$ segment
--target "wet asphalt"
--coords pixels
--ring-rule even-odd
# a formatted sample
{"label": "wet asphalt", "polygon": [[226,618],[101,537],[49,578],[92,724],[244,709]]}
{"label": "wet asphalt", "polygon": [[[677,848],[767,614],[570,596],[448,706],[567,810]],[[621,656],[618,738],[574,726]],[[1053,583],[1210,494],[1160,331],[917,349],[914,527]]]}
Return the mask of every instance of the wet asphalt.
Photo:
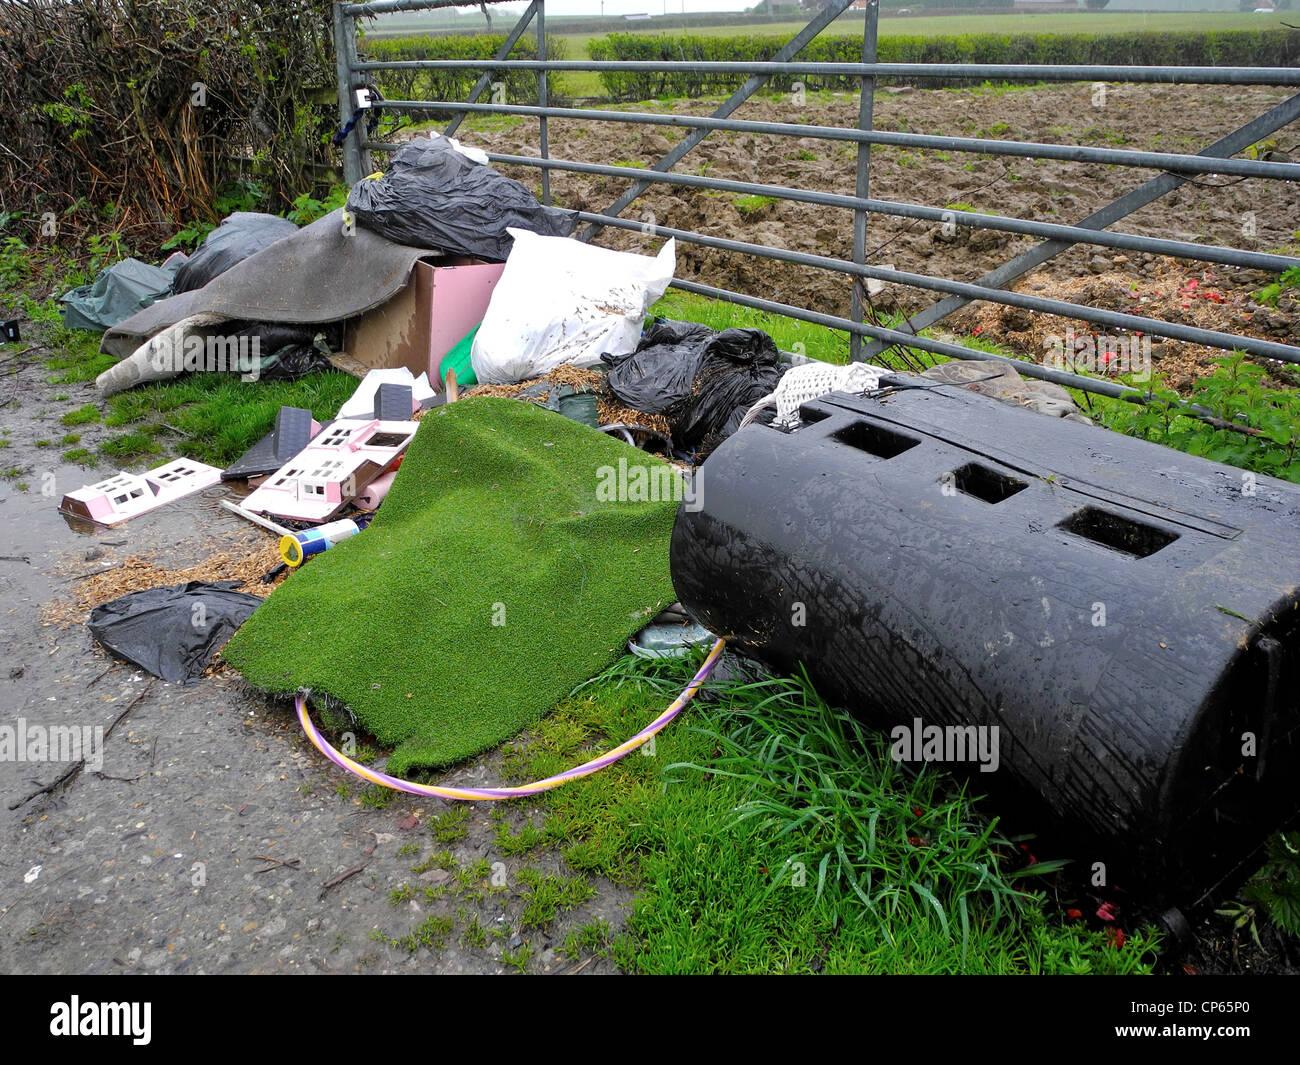
{"label": "wet asphalt", "polygon": [[[27,760],[30,748],[0,746],[0,971],[10,973],[517,972],[500,957],[530,947],[529,973],[610,972],[613,964],[601,956],[570,958],[558,952],[568,930],[598,917],[621,929],[631,896],[627,889],[596,880],[597,897],[542,929],[522,927],[516,874],[523,868],[567,873],[559,853],[500,854],[489,804],[472,804],[464,839],[435,841],[428,823],[450,805],[401,794],[381,809],[362,801],[363,786],[324,760],[302,737],[291,707],[250,689],[228,668],[189,685],[163,682],[103,652],[84,625],[44,624],[46,604],[70,598],[75,577],[140,554],[172,569],[272,537],[216,505],[236,490],[218,486],[108,530],[65,518],[56,508],[63,493],[116,472],[111,462],[88,468],[61,462],[62,447],[36,445],[67,433],[58,417],[96,398],[90,384],[54,385],[37,346],[0,364],[0,411],[7,444],[0,454],[0,724],[30,739],[35,727],[115,728],[80,770],[72,759]],[[439,867],[414,872],[431,854],[446,848],[462,868],[484,859],[504,876],[505,892],[451,891],[431,900],[422,889],[452,886],[453,873]],[[499,781],[495,752],[450,772],[448,782],[486,786]],[[410,948],[392,943],[422,926],[430,916],[451,918],[453,929]],[[538,810],[512,803],[501,811],[515,829]],[[110,431],[84,425],[82,446],[92,447]],[[487,943],[470,942],[464,931],[476,917]],[[392,893],[406,885],[414,897],[393,904]]]}

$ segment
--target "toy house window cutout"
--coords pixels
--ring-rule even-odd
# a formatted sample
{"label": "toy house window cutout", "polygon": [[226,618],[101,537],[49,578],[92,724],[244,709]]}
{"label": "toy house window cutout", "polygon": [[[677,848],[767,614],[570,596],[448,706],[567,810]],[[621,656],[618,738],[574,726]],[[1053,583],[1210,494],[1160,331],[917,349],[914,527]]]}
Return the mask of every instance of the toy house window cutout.
{"label": "toy house window cutout", "polygon": [[66,514],[107,526],[129,520],[160,506],[219,483],[222,470],[188,459],[173,460],[143,475],[122,473],[66,494],[61,501],[59,509]]}
{"label": "toy house window cutout", "polygon": [[320,443],[311,446],[323,448],[337,448],[346,443],[350,436],[355,430],[356,426],[337,426],[329,429],[319,442]]}
{"label": "toy house window cutout", "polygon": [[323,431],[302,451],[243,502],[249,511],[304,521],[326,521],[396,460],[415,434],[419,424],[414,422],[372,420],[332,426]]}
{"label": "toy house window cutout", "polygon": [[157,475],[157,480],[164,482],[176,482],[193,475],[196,471],[190,467],[182,466],[178,466],[173,469]]}

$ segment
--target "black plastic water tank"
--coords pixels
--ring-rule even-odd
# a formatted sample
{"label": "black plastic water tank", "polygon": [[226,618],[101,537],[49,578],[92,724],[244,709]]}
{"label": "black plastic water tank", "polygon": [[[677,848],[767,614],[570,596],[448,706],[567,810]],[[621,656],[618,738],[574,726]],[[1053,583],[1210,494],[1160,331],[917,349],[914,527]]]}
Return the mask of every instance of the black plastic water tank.
{"label": "black plastic water tank", "polygon": [[1014,811],[1075,836],[1077,861],[1106,863],[1108,883],[1144,881],[1162,897],[1212,883],[1300,806],[1300,487],[1096,428],[1025,411],[965,391],[912,378],[915,387],[866,398],[835,394],[803,407],[804,427],[793,433],[753,425],[724,442],[703,467],[695,505],[681,507],[672,537],[671,562],[677,596],[703,623],[786,670],[802,662],[822,693],[880,728],[997,726],[998,769],[975,774],[974,791],[1016,796]]}

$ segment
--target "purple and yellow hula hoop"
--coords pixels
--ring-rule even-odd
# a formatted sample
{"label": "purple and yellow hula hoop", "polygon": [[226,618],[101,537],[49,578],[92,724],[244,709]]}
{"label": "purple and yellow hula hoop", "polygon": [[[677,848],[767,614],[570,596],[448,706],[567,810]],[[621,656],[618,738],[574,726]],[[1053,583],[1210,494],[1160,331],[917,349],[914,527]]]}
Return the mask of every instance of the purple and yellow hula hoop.
{"label": "purple and yellow hula hoop", "polygon": [[374,784],[417,795],[459,801],[504,800],[534,795],[593,774],[621,759],[644,744],[676,718],[694,697],[720,659],[726,640],[721,638],[716,641],[694,678],[672,703],[650,724],[615,748],[578,766],[542,780],[519,786],[496,788],[460,788],[421,784],[400,779],[362,765],[336,749],[326,740],[310,719],[305,695],[299,694],[296,700],[296,710],[303,729],[312,744],[336,765]]}

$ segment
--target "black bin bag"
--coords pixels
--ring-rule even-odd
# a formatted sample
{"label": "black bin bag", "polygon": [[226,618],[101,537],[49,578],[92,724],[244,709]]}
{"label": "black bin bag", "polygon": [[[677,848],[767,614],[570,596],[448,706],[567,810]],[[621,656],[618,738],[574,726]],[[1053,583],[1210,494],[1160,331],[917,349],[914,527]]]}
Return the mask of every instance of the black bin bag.
{"label": "black bin bag", "polygon": [[698,323],[661,320],[645,331],[635,352],[624,356],[603,355],[610,367],[609,386],[617,398],[628,408],[668,418],[674,443],[678,448],[709,450],[736,429],[746,409],[773,392],[785,371],[772,338],[760,329],[731,328],[719,332]]}
{"label": "black bin bag", "polygon": [[475,162],[456,149],[446,137],[412,139],[395,154],[389,171],[381,178],[361,180],[352,188],[346,206],[360,225],[398,244],[499,261],[507,259],[513,240],[505,230],[511,226],[547,236],[570,236],[576,223],[576,212],[541,205],[525,186],[482,163]]}
{"label": "black bin bag", "polygon": [[91,633],[107,650],[166,681],[191,681],[201,675],[214,655],[262,602],[258,597],[233,590],[243,582],[233,580],[207,583],[195,581],[173,586],[161,586],[123,596],[94,608],[87,623]]}
{"label": "black bin bag", "polygon": [[298,230],[293,222],[278,216],[252,212],[234,212],[205,237],[199,248],[178,270],[172,286],[173,295],[202,288],[210,281],[245,259]]}

